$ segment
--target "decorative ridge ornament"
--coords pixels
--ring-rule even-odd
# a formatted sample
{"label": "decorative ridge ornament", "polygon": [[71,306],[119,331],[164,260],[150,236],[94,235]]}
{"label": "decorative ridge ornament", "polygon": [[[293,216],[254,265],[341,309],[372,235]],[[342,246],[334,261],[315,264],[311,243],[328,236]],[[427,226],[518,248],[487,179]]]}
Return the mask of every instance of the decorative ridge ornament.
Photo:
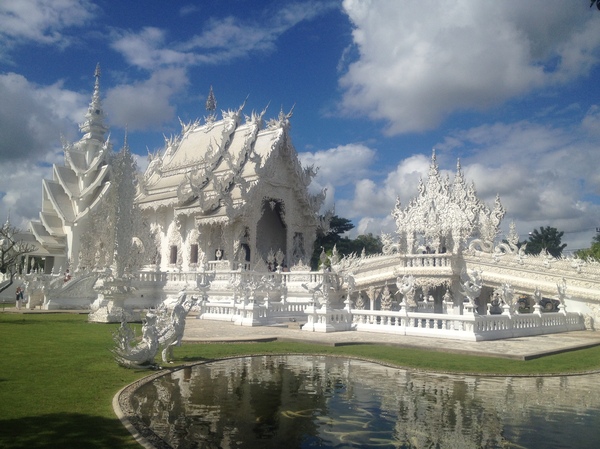
{"label": "decorative ridge ornament", "polygon": [[[421,247],[428,248],[435,253],[449,252],[460,253],[468,238],[477,234],[481,235],[488,251],[491,252],[494,237],[497,235],[500,222],[505,213],[498,196],[495,207],[491,212],[478,198],[473,184],[467,187],[459,160],[457,164],[457,171],[451,185],[448,177],[442,178],[434,149],[432,153],[428,179],[419,181],[417,196],[410,201],[407,207],[402,209],[399,198],[392,212],[397,227],[396,232],[402,241],[398,243],[408,254],[413,254]],[[388,251],[393,247],[399,247],[386,237]]]}

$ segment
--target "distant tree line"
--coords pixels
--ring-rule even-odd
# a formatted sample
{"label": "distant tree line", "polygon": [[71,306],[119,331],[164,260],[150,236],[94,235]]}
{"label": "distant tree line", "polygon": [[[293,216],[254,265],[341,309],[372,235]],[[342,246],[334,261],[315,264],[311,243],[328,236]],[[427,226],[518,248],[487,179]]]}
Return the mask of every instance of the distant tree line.
{"label": "distant tree line", "polygon": [[355,227],[350,220],[334,215],[331,220],[329,230],[325,232],[318,233],[315,243],[313,254],[311,260],[311,267],[314,271],[319,268],[319,257],[324,250],[326,254],[331,254],[335,245],[338,252],[341,256],[347,256],[353,253],[360,255],[364,252],[367,255],[381,253],[383,245],[380,237],[375,236],[371,233],[364,235],[358,235],[355,240],[343,235]]}

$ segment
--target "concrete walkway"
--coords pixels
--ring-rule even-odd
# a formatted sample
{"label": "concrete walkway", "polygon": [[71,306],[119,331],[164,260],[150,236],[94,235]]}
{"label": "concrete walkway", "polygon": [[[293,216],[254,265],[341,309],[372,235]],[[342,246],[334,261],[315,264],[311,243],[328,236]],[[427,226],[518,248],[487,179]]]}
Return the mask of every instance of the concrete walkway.
{"label": "concrete walkway", "polygon": [[[327,345],[376,344],[454,353],[522,360],[527,360],[558,353],[586,348],[600,345],[600,331],[579,331],[491,341],[473,342],[438,338],[395,335],[354,331],[327,333],[301,331],[299,323],[291,323],[287,325],[248,327],[235,325],[230,322],[198,320],[195,314],[190,314],[187,319],[183,341],[189,343],[246,342],[275,341],[294,341]],[[90,313],[85,310],[55,310],[49,311],[38,309],[32,310],[24,308],[20,310],[13,307],[5,307],[0,313],[43,314],[68,313],[81,314]]]}
{"label": "concrete walkway", "polygon": [[302,331],[297,323],[291,323],[286,326],[270,326],[250,327],[238,326],[231,323],[197,319],[193,314],[187,318],[183,342],[192,343],[279,341],[295,341],[327,345],[374,344],[423,349],[446,352],[522,360],[526,360],[553,354],[600,345],[600,332],[588,331],[581,331],[490,341],[472,342],[425,337],[420,337],[351,331],[343,332],[326,333]]}

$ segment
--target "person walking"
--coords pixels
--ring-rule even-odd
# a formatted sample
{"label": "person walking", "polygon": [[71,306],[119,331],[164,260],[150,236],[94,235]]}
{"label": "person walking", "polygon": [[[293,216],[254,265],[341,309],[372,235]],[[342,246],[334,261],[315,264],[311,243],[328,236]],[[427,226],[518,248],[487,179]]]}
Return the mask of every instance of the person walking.
{"label": "person walking", "polygon": [[23,295],[23,291],[19,285],[16,290],[16,305],[17,309],[21,309],[22,307]]}

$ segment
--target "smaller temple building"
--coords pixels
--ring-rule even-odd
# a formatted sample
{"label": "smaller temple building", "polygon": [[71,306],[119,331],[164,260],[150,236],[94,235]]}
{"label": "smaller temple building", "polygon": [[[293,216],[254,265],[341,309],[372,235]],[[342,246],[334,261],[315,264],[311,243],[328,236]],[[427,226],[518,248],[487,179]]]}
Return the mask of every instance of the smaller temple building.
{"label": "smaller temple building", "polygon": [[202,124],[199,120],[182,126],[181,134],[166,140],[166,147],[162,154],[152,156],[148,167],[139,183],[139,192],[135,200],[149,228],[155,247],[154,263],[159,270],[190,270],[207,263],[234,270],[239,266],[250,267],[273,260],[273,255],[279,254],[278,263],[290,266],[302,261],[309,262],[317,229],[320,225],[319,211],[325,197],[325,193],[309,195],[308,187],[315,173],[312,167],[302,168],[289,134],[291,114],[280,112],[278,118],[263,122],[265,111],[242,117],[243,106],[237,110],[224,112],[222,120],[217,120],[214,114],[209,115]]}

